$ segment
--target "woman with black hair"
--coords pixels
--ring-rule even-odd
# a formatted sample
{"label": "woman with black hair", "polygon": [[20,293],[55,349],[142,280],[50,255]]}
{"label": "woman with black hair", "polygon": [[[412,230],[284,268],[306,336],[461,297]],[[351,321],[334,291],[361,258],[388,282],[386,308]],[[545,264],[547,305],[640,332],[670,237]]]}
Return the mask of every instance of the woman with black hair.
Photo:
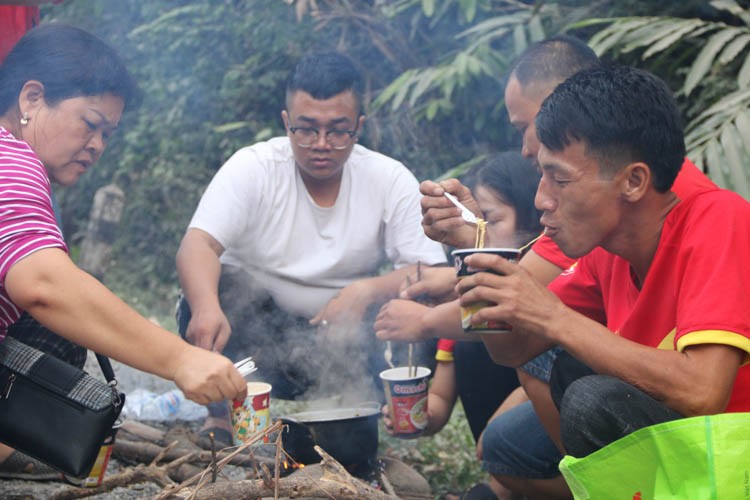
{"label": "woman with black hair", "polygon": [[[30,30],[14,47],[0,67],[0,343],[8,333],[21,341],[79,367],[83,366],[87,348],[137,368],[174,381],[188,398],[200,403],[244,396],[245,382],[229,360],[218,354],[192,346],[138,314],[91,276],[78,268],[69,257],[68,248],[57,225],[52,203],[51,183],[70,186],[98,160],[118,126],[123,110],[138,101],[138,88],[115,51],[101,40],[86,32],[69,26],[50,24]],[[0,472],[31,472],[40,464],[0,444]]]}

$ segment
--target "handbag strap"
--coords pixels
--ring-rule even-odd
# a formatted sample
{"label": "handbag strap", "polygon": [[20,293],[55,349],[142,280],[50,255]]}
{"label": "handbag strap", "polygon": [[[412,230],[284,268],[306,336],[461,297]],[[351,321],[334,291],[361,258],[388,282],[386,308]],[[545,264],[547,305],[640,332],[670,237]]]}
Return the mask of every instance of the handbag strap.
{"label": "handbag strap", "polygon": [[109,359],[105,356],[95,352],[97,360],[104,375],[108,383],[112,384],[113,380],[116,386],[115,374]]}

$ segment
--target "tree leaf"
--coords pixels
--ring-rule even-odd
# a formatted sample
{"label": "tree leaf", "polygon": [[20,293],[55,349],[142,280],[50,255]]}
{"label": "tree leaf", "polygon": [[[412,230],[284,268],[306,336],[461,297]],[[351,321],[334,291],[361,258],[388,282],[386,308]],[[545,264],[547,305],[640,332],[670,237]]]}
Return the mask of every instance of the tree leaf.
{"label": "tree leaf", "polygon": [[656,41],[666,36],[674,30],[680,28],[681,23],[677,22],[671,18],[655,19],[646,25],[629,32],[625,39],[627,43],[620,49],[625,53],[630,52],[637,48],[649,46]]}
{"label": "tree leaf", "polygon": [[516,55],[520,55],[527,46],[526,32],[525,31],[524,25],[518,24],[520,25],[516,25],[513,31],[514,49]]}
{"label": "tree leaf", "polygon": [[750,54],[748,54],[738,73],[737,78],[738,87],[742,89],[750,87]]}
{"label": "tree leaf", "polygon": [[630,32],[651,22],[652,18],[624,18],[617,20],[611,25],[595,35],[589,40],[589,44],[594,51],[599,55],[601,55],[617,44]]}
{"label": "tree leaf", "polygon": [[540,14],[533,14],[530,19],[528,25],[530,36],[531,42],[536,42],[542,40],[546,37],[544,28],[543,27]]}
{"label": "tree leaf", "polygon": [[724,152],[731,180],[734,190],[746,198],[750,197],[750,181],[747,175],[744,150],[742,146],[742,141],[736,129],[732,124],[728,124],[723,128],[720,140],[722,148]]}
{"label": "tree leaf", "polygon": [[521,11],[513,14],[494,17],[481,22],[470,28],[458,34],[456,38],[470,37],[468,36],[479,35],[492,32],[498,29],[501,29],[509,25],[522,24],[529,20],[530,14],[526,11]]}
{"label": "tree leaf", "polygon": [[715,56],[731,39],[741,33],[740,29],[727,27],[712,36],[700,52],[687,75],[683,86],[683,90],[688,97],[701,80],[708,72],[714,63]]}
{"label": "tree leaf", "polygon": [[677,42],[682,41],[686,35],[692,31],[697,27],[702,27],[705,23],[699,20],[691,19],[677,24],[678,28],[670,32],[656,42],[644,52],[642,59],[647,59],[653,55],[663,51]]}
{"label": "tree leaf", "polygon": [[750,42],[750,34],[747,33],[739,36],[726,45],[726,46],[719,57],[718,62],[723,65],[727,64],[733,61],[737,56]]}
{"label": "tree leaf", "polygon": [[422,0],[422,10],[426,17],[432,17],[434,13],[435,9],[435,0]]}
{"label": "tree leaf", "polygon": [[473,22],[476,15],[477,9],[477,4],[478,0],[460,0],[460,6],[463,13],[466,19],[469,23]]}
{"label": "tree leaf", "polygon": [[[743,109],[747,107],[750,102],[750,89],[743,89],[724,96],[697,117],[695,122],[711,115],[726,112],[732,108],[739,107]],[[736,114],[736,112],[732,112],[731,114]]]}
{"label": "tree leaf", "polygon": [[418,77],[413,80],[413,86],[410,95],[409,102],[410,106],[414,106],[421,96],[431,88],[438,83],[440,73],[445,70],[441,68],[427,68],[420,73]]}
{"label": "tree leaf", "polygon": [[710,2],[710,5],[719,10],[724,10],[728,12],[737,17],[741,18],[745,24],[750,25],[750,11],[747,11],[733,0],[715,0]]}
{"label": "tree leaf", "polygon": [[719,186],[729,189],[733,188],[731,181],[728,175],[728,170],[726,167],[718,140],[712,140],[707,145],[705,151],[706,163],[708,167],[708,172],[711,179]]}

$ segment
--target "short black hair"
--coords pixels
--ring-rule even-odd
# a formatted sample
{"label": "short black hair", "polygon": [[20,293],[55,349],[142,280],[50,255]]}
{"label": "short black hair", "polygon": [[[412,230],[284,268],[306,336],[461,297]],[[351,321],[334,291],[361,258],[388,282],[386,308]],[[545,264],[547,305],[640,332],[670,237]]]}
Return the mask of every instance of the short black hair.
{"label": "short black hair", "polygon": [[577,38],[567,35],[559,35],[534,43],[525,49],[512,65],[509,73],[510,77],[515,77],[522,86],[538,83],[560,83],[581,70],[599,66],[601,62],[595,52],[585,43]]}
{"label": "short black hair", "polygon": [[97,37],[81,29],[63,24],[52,23],[34,28],[25,34],[15,45],[0,66],[0,114],[4,114],[14,106],[25,83],[35,79],[44,85],[44,97],[49,106],[72,97],[95,96],[110,93],[123,99],[126,108],[136,106],[141,101],[141,94],[135,81],[114,49]]}
{"label": "short black hair", "polygon": [[303,91],[311,95],[314,99],[321,100],[328,99],[346,91],[352,91],[359,107],[358,113],[362,114],[362,101],[364,84],[362,76],[350,58],[338,52],[331,51],[329,52],[312,52],[302,58],[291,73],[286,83],[287,103],[290,95],[297,91]]}
{"label": "short black hair", "polygon": [[679,171],[686,152],[682,120],[672,92],[662,80],[648,72],[627,66],[612,66],[581,71],[560,84],[543,102],[535,121],[538,138],[545,147],[558,152],[574,141],[582,141],[586,146],[587,153],[599,160],[603,173],[612,174],[629,163],[641,160],[651,168],[655,190],[665,193],[672,185]]}
{"label": "short black hair", "polygon": [[480,185],[493,190],[508,204],[514,208],[516,213],[516,233],[527,239],[541,232],[540,211],[535,208],[534,200],[540,178],[540,174],[534,167],[532,162],[522,156],[520,152],[510,151],[491,155],[485,158],[473,168],[469,187],[473,190]]}

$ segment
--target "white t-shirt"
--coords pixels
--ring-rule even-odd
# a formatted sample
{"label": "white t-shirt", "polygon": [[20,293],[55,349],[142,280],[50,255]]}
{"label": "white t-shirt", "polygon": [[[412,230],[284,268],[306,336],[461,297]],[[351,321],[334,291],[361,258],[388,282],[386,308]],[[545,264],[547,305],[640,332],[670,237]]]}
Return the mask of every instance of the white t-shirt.
{"label": "white t-shirt", "polygon": [[342,288],[357,280],[377,274],[380,267],[387,259],[397,268],[420,261],[429,265],[446,262],[446,258],[441,245],[426,237],[421,226],[420,195],[416,178],[402,163],[356,144],[344,167],[338,197],[333,207],[319,207],[311,198],[296,167],[288,137],[279,137],[238,150],[218,171],[204,193],[189,226],[206,231],[225,248],[220,262],[241,267],[250,273],[257,283],[265,287],[279,306],[290,313],[311,318]]}

